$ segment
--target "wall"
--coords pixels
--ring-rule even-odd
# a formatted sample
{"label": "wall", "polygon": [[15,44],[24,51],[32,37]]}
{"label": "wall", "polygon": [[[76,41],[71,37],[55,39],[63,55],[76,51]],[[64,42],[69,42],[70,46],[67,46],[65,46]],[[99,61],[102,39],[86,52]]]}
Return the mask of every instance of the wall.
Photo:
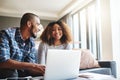
{"label": "wall", "polygon": [[117,64],[117,74],[118,80],[120,80],[120,3],[119,5],[120,1],[120,0],[110,0],[111,13],[111,17],[112,31],[112,36],[113,50],[113,60],[115,60]]}
{"label": "wall", "polygon": [[117,76],[119,80],[120,78],[120,10],[119,12],[120,6],[120,0],[97,0],[100,1],[101,8],[100,6],[101,11],[100,11],[102,16],[101,17],[101,35],[102,43],[101,41],[102,49],[102,60],[112,60],[116,61]]}
{"label": "wall", "polygon": [[102,54],[101,57],[102,55],[101,59],[104,60],[112,60],[116,61],[117,77],[119,80],[120,78],[120,9],[119,11],[120,7],[120,0],[96,0],[101,4],[98,4],[102,7],[100,7],[100,11],[102,16],[101,17],[101,22],[100,20],[101,26],[101,49],[102,47],[101,52]]}
{"label": "wall", "polygon": [[[8,17],[0,16],[0,29],[4,29],[10,27],[19,27],[20,25],[20,18],[14,17]],[[45,27],[50,21],[51,20],[41,20],[41,24]]]}
{"label": "wall", "polygon": [[111,31],[112,33],[111,28],[111,23],[110,18],[111,20],[110,13],[110,0],[96,0],[98,1],[100,16],[101,14],[100,18],[100,22],[99,25],[100,23],[100,28],[101,42],[101,60],[113,60],[112,45],[112,35]]}
{"label": "wall", "polygon": [[0,29],[4,29],[10,27],[19,27],[20,22],[20,18],[17,18],[13,17],[15,18],[11,17],[6,17],[0,16]]}

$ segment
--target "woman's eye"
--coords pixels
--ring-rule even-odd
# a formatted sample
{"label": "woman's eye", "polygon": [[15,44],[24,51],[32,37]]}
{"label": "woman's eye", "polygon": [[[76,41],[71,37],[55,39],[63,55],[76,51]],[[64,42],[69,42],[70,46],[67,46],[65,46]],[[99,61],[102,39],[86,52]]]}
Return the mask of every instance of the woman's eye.
{"label": "woman's eye", "polygon": [[61,28],[57,30],[63,30]]}

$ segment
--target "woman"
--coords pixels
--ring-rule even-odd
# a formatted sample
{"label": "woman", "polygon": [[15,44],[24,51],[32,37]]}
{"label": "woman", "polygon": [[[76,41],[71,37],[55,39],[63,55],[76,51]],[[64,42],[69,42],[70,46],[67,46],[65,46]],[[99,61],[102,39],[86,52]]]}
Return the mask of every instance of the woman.
{"label": "woman", "polygon": [[45,65],[46,61],[47,53],[48,49],[71,49],[71,47],[69,43],[72,41],[71,33],[69,28],[65,23],[60,21],[55,21],[57,22],[50,22],[47,26],[43,32],[40,37],[41,41],[40,46],[39,44],[38,55],[38,63]]}

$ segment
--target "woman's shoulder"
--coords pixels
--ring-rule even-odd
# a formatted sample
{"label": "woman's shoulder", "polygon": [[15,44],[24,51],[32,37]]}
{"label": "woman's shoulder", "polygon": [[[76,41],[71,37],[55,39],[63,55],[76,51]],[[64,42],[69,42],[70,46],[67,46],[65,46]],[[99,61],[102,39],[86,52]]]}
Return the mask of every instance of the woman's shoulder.
{"label": "woman's shoulder", "polygon": [[69,43],[67,43],[65,44],[62,45],[66,48],[64,49],[72,49],[72,45]]}
{"label": "woman's shoulder", "polygon": [[66,46],[70,46],[72,44],[68,43],[66,43],[62,45]]}
{"label": "woman's shoulder", "polygon": [[41,41],[39,45],[44,46],[48,46],[48,44],[44,42]]}
{"label": "woman's shoulder", "polygon": [[39,45],[39,49],[45,49],[47,46],[47,44],[43,42],[40,42]]}

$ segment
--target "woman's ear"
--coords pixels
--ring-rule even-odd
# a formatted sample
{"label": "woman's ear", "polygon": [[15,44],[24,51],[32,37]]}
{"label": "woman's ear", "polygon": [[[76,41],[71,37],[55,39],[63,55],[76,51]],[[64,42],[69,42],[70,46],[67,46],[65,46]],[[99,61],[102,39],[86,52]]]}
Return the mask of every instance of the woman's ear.
{"label": "woman's ear", "polygon": [[31,21],[27,21],[27,26],[30,27],[31,27]]}

